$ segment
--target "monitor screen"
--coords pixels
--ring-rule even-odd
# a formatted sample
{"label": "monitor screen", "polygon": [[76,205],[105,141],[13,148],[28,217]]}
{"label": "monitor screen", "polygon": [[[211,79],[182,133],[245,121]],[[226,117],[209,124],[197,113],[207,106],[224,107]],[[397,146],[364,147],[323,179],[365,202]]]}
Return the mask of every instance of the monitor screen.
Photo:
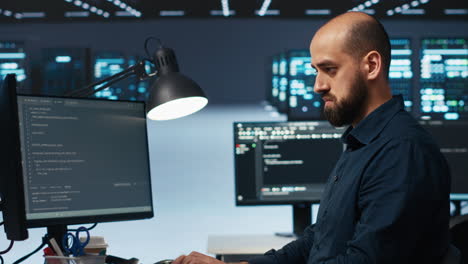
{"label": "monitor screen", "polygon": [[335,164],[343,150],[341,139],[344,128],[335,128],[325,121],[318,121],[314,122],[267,122],[245,123],[234,123],[234,143],[235,165],[236,201],[238,205],[275,204],[290,204],[306,202],[317,202],[320,198],[325,183]]}
{"label": "monitor screen", "polygon": [[26,218],[30,227],[110,221],[148,218],[153,216],[145,111],[143,102],[113,101],[95,99],[84,99],[17,95],[18,111],[25,198]]}
{"label": "monitor screen", "polygon": [[389,70],[389,81],[391,89],[393,94],[400,94],[403,96],[405,108],[408,112],[412,111],[413,104],[412,87],[413,78],[412,59],[412,51],[409,39],[390,39],[391,47],[391,62]]}
{"label": "monitor screen", "polygon": [[449,120],[468,119],[468,38],[428,38],[422,40],[421,53],[420,97],[421,103],[421,114],[423,118],[428,119]]}
{"label": "monitor screen", "polygon": [[453,200],[468,200],[468,135],[468,120],[430,120],[428,121],[420,121],[424,128],[432,134],[438,144],[448,163],[451,171],[451,193],[450,198]]}
{"label": "monitor screen", "polygon": [[322,114],[323,103],[320,95],[315,93],[314,92],[314,88],[316,73],[311,64],[311,58],[309,50],[291,50],[289,53],[289,99],[288,120],[292,121],[299,120],[312,120],[323,119]]}

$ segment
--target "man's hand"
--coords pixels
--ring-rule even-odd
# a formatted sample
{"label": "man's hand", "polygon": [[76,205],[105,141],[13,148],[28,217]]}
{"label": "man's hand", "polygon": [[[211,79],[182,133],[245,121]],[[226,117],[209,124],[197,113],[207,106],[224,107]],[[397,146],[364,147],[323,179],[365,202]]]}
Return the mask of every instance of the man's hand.
{"label": "man's hand", "polygon": [[[226,263],[209,256],[203,254],[198,252],[192,252],[188,255],[182,255],[172,262],[174,264],[228,264]],[[240,262],[243,263],[248,263],[246,262]]]}
{"label": "man's hand", "polygon": [[172,262],[174,264],[227,264],[223,262],[214,258],[203,254],[198,252],[193,251],[188,255],[182,255]]}

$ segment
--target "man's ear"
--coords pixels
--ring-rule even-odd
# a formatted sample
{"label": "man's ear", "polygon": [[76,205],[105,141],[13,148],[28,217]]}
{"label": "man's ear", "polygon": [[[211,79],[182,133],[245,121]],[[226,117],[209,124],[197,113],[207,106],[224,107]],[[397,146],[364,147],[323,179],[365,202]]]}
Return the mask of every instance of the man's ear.
{"label": "man's ear", "polygon": [[377,79],[380,74],[382,70],[382,58],[380,54],[376,51],[371,51],[363,58],[364,68],[364,73],[366,77],[369,81]]}

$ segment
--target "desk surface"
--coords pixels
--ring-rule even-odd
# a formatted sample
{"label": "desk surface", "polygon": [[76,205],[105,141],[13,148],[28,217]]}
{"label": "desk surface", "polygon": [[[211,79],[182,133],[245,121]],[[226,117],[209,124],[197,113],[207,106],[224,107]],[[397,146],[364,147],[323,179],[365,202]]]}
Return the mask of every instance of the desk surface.
{"label": "desk surface", "polygon": [[297,238],[291,237],[283,237],[272,235],[214,235],[208,237],[208,248],[207,250],[209,254],[222,255],[228,254],[232,255],[239,254],[262,254],[271,249],[278,249]]}

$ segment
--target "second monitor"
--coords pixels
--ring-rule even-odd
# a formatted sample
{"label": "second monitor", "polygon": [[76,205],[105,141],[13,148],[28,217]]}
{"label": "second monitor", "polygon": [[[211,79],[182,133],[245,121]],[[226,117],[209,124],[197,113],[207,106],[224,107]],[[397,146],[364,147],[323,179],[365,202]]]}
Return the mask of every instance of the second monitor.
{"label": "second monitor", "polygon": [[341,139],[344,128],[335,128],[326,121],[316,121],[314,122],[278,122],[234,123],[235,178],[236,184],[236,205],[292,204],[294,209],[294,233],[299,234],[311,223],[310,205],[319,201],[327,179],[343,150]]}

